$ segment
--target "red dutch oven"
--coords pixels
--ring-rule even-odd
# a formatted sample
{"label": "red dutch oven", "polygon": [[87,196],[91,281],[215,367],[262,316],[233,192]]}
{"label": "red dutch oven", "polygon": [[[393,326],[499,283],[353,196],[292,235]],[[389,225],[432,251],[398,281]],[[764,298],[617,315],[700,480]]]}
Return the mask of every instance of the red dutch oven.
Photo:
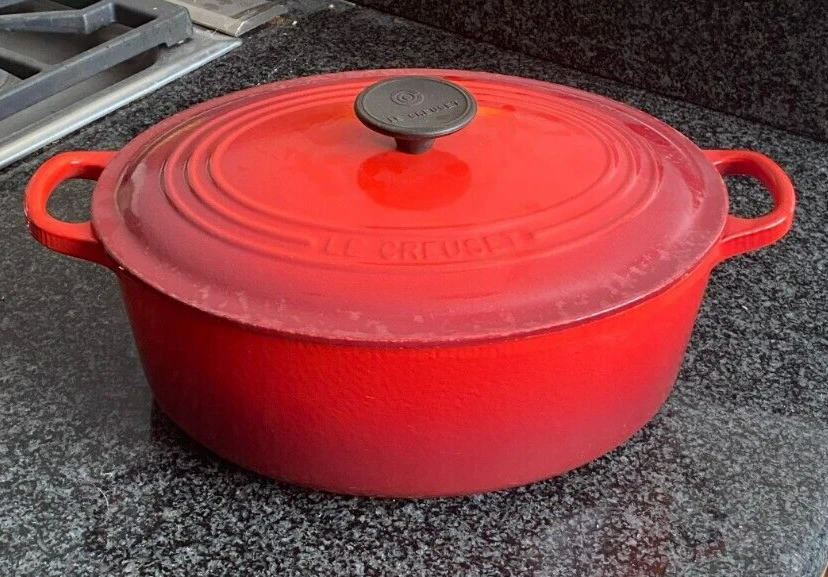
{"label": "red dutch oven", "polygon": [[[510,487],[550,477],[592,460],[624,442],[657,412],[674,383],[712,267],[723,259],[776,242],[790,229],[795,200],[791,180],[777,164],[755,151],[701,150],[673,128],[627,105],[568,87],[502,75],[448,70],[380,70],[322,75],[256,87],[210,101],[173,116],[137,137],[119,152],[67,152],[51,158],[37,170],[26,191],[26,214],[33,237],[53,250],[105,265],[117,275],[149,385],[160,407],[192,437],[224,458],[277,479],[335,492],[384,496],[454,495]],[[49,215],[46,202],[57,185],[68,178],[96,179],[90,223],[65,223]],[[762,181],[774,198],[774,209],[760,218],[730,216],[723,174],[749,175]]]}

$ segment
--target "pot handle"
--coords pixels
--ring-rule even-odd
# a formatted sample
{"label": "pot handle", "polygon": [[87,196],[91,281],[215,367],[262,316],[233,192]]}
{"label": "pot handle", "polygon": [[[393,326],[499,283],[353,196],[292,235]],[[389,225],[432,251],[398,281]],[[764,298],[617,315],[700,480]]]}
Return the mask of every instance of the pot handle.
{"label": "pot handle", "polygon": [[108,255],[94,233],[91,222],[73,223],[61,221],[48,213],[47,204],[49,198],[59,184],[70,179],[80,179],[97,180],[106,166],[116,153],[107,151],[73,151],[59,154],[46,161],[36,171],[29,182],[25,192],[24,210],[29,231],[36,240],[48,248],[60,253],[98,263],[112,269],[118,267]]}
{"label": "pot handle", "polygon": [[745,218],[728,215],[718,247],[720,261],[739,254],[765,247],[781,239],[791,228],[795,205],[795,191],[791,179],[779,165],[763,154],[747,150],[704,150],[705,154],[722,176],[737,175],[754,177],[764,184],[770,192],[774,201],[774,207],[768,214],[755,218]]}

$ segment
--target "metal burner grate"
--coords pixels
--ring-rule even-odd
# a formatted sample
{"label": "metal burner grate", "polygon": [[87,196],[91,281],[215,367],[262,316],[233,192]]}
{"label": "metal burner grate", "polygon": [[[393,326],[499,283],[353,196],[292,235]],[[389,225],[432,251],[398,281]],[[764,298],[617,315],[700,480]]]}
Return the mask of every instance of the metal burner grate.
{"label": "metal burner grate", "polygon": [[192,25],[186,9],[161,0],[0,0],[0,168],[153,91],[237,47],[240,40]]}
{"label": "metal burner grate", "polygon": [[[112,67],[161,45],[172,46],[192,37],[193,29],[187,10],[164,1],[152,0],[102,0],[81,8],[28,12],[0,15],[0,31],[29,32],[90,36],[116,24],[126,28],[123,32],[65,60],[56,63],[44,61],[35,56],[14,51],[0,46],[0,68],[5,73],[0,81],[7,85],[11,75],[20,80],[0,93],[0,121],[42,100]],[[20,0],[0,0],[0,9],[14,6],[23,7],[30,3]]]}

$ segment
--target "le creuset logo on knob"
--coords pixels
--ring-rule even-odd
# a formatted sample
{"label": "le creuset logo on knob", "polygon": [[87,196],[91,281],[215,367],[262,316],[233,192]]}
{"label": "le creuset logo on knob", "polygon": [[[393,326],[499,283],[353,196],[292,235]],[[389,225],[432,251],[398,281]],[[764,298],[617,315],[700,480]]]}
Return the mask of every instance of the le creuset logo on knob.
{"label": "le creuset logo on knob", "polygon": [[408,106],[415,106],[421,104],[425,101],[425,97],[423,93],[415,90],[399,90],[392,93],[390,96],[391,101],[399,105]]}
{"label": "le creuset logo on knob", "polygon": [[463,87],[443,79],[424,76],[398,76],[384,79],[369,85],[359,93],[354,103],[354,111],[359,120],[369,128],[384,135],[393,137],[396,141],[397,151],[410,154],[421,154],[431,149],[435,139],[452,134],[469,124],[475,115],[477,107],[473,96]]}
{"label": "le creuset logo on knob", "polygon": [[460,102],[456,100],[452,100],[438,105],[408,113],[406,118],[396,115],[391,115],[387,117],[389,123],[396,124],[409,120],[428,117],[439,112],[451,109],[460,106]]}

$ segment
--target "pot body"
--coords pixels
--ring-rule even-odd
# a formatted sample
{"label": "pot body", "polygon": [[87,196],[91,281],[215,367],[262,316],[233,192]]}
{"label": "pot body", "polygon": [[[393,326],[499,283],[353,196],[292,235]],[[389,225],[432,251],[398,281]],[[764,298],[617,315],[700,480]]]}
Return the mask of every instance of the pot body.
{"label": "pot body", "polygon": [[[52,250],[102,264],[117,274],[147,377],[160,407],[193,438],[227,459],[271,477],[329,491],[382,496],[430,496],[472,493],[525,484],[569,470],[613,449],[642,427],[660,408],[675,380],[712,267],[725,258],[766,246],[780,239],[791,227],[795,201],[794,187],[785,172],[769,158],[753,151],[705,151],[706,156],[722,175],[738,174],[759,178],[774,198],[774,208],[764,216],[747,219],[728,214],[718,243],[677,281],[627,307],[533,335],[514,335],[483,341],[392,344],[381,340],[357,343],[323,338],[303,338],[232,322],[170,296],[172,291],[147,284],[129,262],[117,261],[90,222],[66,224],[48,213],[47,199],[61,182],[74,177],[105,181],[106,171],[118,152],[68,152],[55,156],[37,169],[26,190],[25,211],[31,235]],[[94,194],[110,201],[117,191],[99,184]]]}
{"label": "pot body", "polygon": [[301,340],[257,331],[204,313],[165,296],[127,273],[118,275],[147,378],[160,407],[194,439],[230,461],[277,479],[334,492],[386,496],[429,496],[465,494],[509,487],[547,478],[582,464],[618,446],[649,421],[666,398],[674,382],[708,278],[709,267],[700,266],[669,289],[617,314],[549,333],[494,342],[441,347],[399,348]]}

